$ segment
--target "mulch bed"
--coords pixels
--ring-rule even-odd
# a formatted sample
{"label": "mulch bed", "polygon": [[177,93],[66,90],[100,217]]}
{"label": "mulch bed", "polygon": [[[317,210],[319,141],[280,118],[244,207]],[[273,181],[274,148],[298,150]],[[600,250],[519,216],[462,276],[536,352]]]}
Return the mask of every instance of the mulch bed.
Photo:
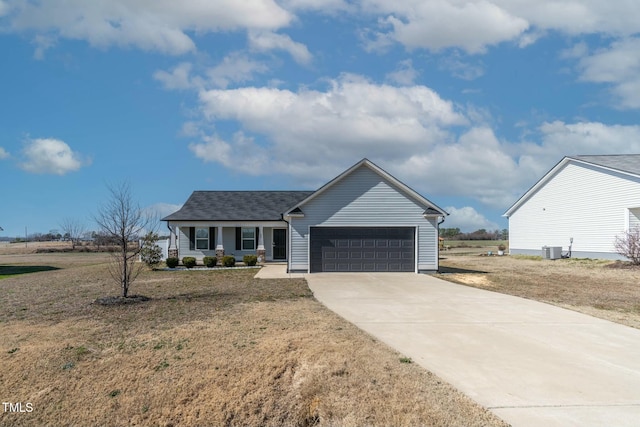
{"label": "mulch bed", "polygon": [[117,305],[122,305],[139,303],[149,301],[152,299],[146,296],[138,295],[133,295],[125,298],[121,296],[111,296],[98,298],[93,302],[96,304],[108,306]]}

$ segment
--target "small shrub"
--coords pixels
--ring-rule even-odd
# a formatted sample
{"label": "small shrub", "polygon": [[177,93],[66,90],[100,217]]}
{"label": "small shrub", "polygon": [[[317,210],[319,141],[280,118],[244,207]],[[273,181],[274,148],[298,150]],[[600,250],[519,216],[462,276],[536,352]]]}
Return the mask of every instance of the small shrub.
{"label": "small shrub", "polygon": [[243,256],[243,263],[248,266],[255,266],[257,263],[257,256],[255,255],[247,255]]}
{"label": "small shrub", "polygon": [[194,257],[183,257],[182,262],[183,265],[187,268],[194,268],[192,267],[196,266],[196,258]]}
{"label": "small shrub", "polygon": [[179,263],[179,259],[174,257],[169,257],[171,258],[167,258],[166,261],[165,261],[168,268],[173,268],[177,267]]}
{"label": "small shrub", "polygon": [[207,267],[211,268],[216,266],[217,262],[217,257],[205,256],[203,259],[203,264]]}
{"label": "small shrub", "polygon": [[621,235],[615,237],[614,244],[617,253],[629,259],[633,265],[640,265],[640,228],[636,227],[627,231]]}
{"label": "small shrub", "polygon": [[498,250],[500,251],[504,251],[506,248],[507,247],[503,244],[499,244],[498,246]]}
{"label": "small shrub", "polygon": [[235,266],[236,261],[234,256],[228,255],[226,256],[224,256],[222,262],[225,267],[231,267]]}
{"label": "small shrub", "polygon": [[152,232],[149,232],[143,237],[142,241],[142,245],[140,250],[140,254],[142,261],[146,263],[149,267],[154,268],[161,262],[162,256],[162,250],[157,243],[159,238],[157,234]]}

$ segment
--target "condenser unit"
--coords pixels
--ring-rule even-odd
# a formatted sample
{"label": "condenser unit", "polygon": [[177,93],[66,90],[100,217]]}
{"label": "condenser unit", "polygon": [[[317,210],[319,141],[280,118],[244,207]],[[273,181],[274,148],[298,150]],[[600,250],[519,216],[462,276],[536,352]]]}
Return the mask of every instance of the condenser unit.
{"label": "condenser unit", "polygon": [[543,246],[542,249],[542,258],[545,259],[549,259],[553,260],[562,258],[562,247]]}

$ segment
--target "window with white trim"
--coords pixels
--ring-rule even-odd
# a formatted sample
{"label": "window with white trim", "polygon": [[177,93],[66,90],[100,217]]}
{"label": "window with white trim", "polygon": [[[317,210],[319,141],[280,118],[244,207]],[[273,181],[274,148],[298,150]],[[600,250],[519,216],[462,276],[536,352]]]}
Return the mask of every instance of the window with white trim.
{"label": "window with white trim", "polygon": [[256,248],[255,243],[255,228],[242,228],[242,250],[253,250]]}
{"label": "window with white trim", "polygon": [[207,228],[196,228],[196,249],[203,250],[208,250],[209,248],[209,229]]}

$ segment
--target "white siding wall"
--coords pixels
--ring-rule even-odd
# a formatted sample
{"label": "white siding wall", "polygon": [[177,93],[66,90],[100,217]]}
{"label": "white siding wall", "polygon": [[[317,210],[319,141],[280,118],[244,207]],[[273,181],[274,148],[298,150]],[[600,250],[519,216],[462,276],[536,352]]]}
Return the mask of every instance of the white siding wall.
{"label": "white siding wall", "polygon": [[640,228],[640,208],[634,208],[629,210],[629,228],[630,230],[638,228]]}
{"label": "white siding wall", "polygon": [[438,270],[437,241],[437,224],[435,219],[427,220],[423,217],[424,208],[405,196],[374,172],[366,167],[361,167],[324,192],[301,207],[305,215],[305,218],[291,218],[291,255],[290,270],[308,270],[309,226],[409,226],[418,228],[418,270]]}
{"label": "white siding wall", "polygon": [[569,162],[562,168],[544,185],[518,208],[509,218],[510,250],[514,253],[540,253],[541,246],[562,246],[566,252],[569,245],[569,239],[573,237],[573,251],[575,256],[605,256],[615,254],[613,243],[615,236],[625,231],[629,223],[629,208],[637,207],[640,203],[640,180],[591,166]]}

